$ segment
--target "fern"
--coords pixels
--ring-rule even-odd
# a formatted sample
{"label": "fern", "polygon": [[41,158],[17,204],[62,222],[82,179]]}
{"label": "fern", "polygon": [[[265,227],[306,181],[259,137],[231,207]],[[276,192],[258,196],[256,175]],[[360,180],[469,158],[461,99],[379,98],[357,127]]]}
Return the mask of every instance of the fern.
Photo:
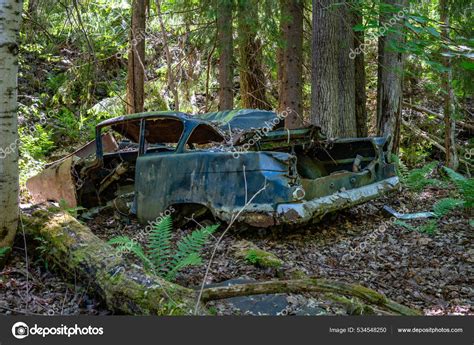
{"label": "fern", "polygon": [[446,215],[450,212],[457,208],[462,207],[466,204],[464,200],[449,198],[444,198],[435,203],[434,207],[433,205],[433,210],[437,217],[442,217]]}
{"label": "fern", "polygon": [[408,168],[402,160],[401,158],[394,154],[391,154],[391,159],[395,164],[396,171],[397,175],[402,183],[405,183],[405,181],[409,171]]}
{"label": "fern", "polygon": [[424,224],[418,227],[412,226],[412,225],[400,220],[395,220],[394,224],[401,226],[411,231],[416,231],[421,233],[425,233],[429,235],[433,235],[436,232],[437,228],[437,224],[436,220],[431,220]]}
{"label": "fern", "polygon": [[175,279],[177,273],[184,268],[190,266],[200,265],[202,262],[202,260],[199,254],[199,253],[194,252],[185,257],[178,261],[166,275],[166,279],[171,281]]}
{"label": "fern", "polygon": [[165,273],[170,269],[169,264],[169,260],[171,256],[171,249],[172,227],[172,221],[170,216],[166,216],[157,224],[153,227],[148,240],[148,254],[156,269],[161,273]]}
{"label": "fern", "polygon": [[420,191],[425,187],[429,185],[440,185],[440,181],[436,179],[428,178],[426,176],[434,170],[439,163],[435,161],[429,164],[428,164],[423,167],[418,169],[414,169],[408,172],[405,179],[405,183],[407,187],[415,191]]}
{"label": "fern", "polygon": [[152,261],[148,258],[140,244],[126,236],[119,236],[111,239],[107,242],[111,245],[116,245],[115,250],[119,253],[131,253],[138,257],[143,263],[146,268],[156,270]]}
{"label": "fern", "polygon": [[176,252],[172,255],[171,245],[172,231],[172,220],[170,216],[166,216],[152,228],[148,238],[147,251],[145,252],[140,244],[126,236],[119,236],[113,238],[107,242],[114,246],[116,251],[120,253],[126,252],[131,253],[138,257],[144,264],[146,269],[152,269],[154,273],[163,277],[168,280],[174,280],[178,272],[184,268],[189,266],[202,264],[202,260],[200,253],[212,233],[218,229],[219,225],[213,225],[195,231],[181,239],[178,243]]}
{"label": "fern", "polygon": [[459,191],[462,197],[465,202],[464,206],[467,208],[472,208],[474,205],[474,179],[469,177],[469,179],[449,168],[443,166],[443,168],[447,175],[450,180],[455,184]]}
{"label": "fern", "polygon": [[418,232],[425,233],[429,235],[433,235],[437,230],[437,221],[435,220],[431,220],[417,228],[416,229]]}
{"label": "fern", "polygon": [[217,229],[219,225],[211,225],[194,231],[190,234],[186,236],[178,242],[177,246],[177,250],[172,260],[172,265],[175,266],[179,265],[181,261],[185,260],[188,256],[195,253],[199,254],[205,244],[208,240],[209,236]]}

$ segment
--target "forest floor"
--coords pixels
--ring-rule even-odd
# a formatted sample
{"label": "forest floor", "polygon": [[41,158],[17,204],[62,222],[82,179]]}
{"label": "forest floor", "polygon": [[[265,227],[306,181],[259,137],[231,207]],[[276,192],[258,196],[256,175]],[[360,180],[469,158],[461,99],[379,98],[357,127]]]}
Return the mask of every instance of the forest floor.
{"label": "forest floor", "polygon": [[[457,315],[474,314],[474,267],[473,228],[469,221],[472,215],[461,210],[455,211],[437,221],[437,229],[431,234],[408,229],[395,223],[381,208],[388,205],[400,212],[414,212],[429,211],[437,200],[450,195],[450,189],[427,186],[422,192],[402,191],[325,217],[320,223],[296,230],[290,228],[277,231],[229,231],[218,246],[206,283],[217,283],[236,279],[244,281],[297,278],[304,274],[319,277],[360,284],[385,294],[390,298],[402,304],[422,310],[427,315]],[[59,275],[60,268],[47,266],[40,253],[30,255],[27,272],[22,236],[18,236],[12,258],[0,275],[0,313],[15,314],[33,313],[40,314],[106,314],[110,313],[100,302],[86,292],[88,288],[79,282],[68,282]],[[209,303],[210,308],[216,315],[237,314],[347,314],[347,311],[320,296],[305,295],[274,295],[271,300],[256,299],[245,302],[248,307],[242,308],[242,300],[229,300]],[[112,211],[97,216],[86,224],[100,237],[106,239],[119,235],[126,235],[136,238],[144,229],[133,219],[126,218]],[[280,268],[260,268],[234,256],[234,252],[241,240],[248,240],[265,251],[273,253],[285,262]],[[201,284],[205,270],[204,265],[190,268],[178,275],[177,282],[187,287],[196,287]],[[204,248],[203,259],[207,263],[216,241],[216,237]],[[190,232],[192,228],[175,230],[175,240]],[[426,223],[426,219],[406,221],[414,226]],[[268,303],[260,309],[248,304]]]}

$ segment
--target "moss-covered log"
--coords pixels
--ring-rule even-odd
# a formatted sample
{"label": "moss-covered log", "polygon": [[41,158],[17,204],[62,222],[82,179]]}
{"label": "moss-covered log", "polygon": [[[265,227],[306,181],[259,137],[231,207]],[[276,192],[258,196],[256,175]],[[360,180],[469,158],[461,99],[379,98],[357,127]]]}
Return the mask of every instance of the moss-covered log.
{"label": "moss-covered log", "polygon": [[[189,314],[193,312],[197,295],[196,291],[172,283],[145,271],[138,266],[126,262],[112,247],[92,233],[90,229],[68,214],[55,209],[47,210],[42,209],[29,214],[21,215],[26,234],[32,237],[41,237],[49,248],[48,257],[70,277],[79,277],[94,290],[97,295],[102,298],[111,310],[121,314],[142,315],[156,315]],[[371,305],[394,314],[409,315],[420,315],[419,311],[408,308],[389,299],[384,295],[360,285],[308,277],[300,279],[261,282],[203,289],[202,302],[247,295],[282,293],[301,293],[305,292],[331,294],[333,300],[346,305],[348,301],[341,296],[355,297],[368,305],[362,305],[361,313],[369,313],[376,308],[368,307]]]}
{"label": "moss-covered log", "polygon": [[373,290],[360,285],[315,278],[308,278],[304,279],[271,281],[210,288],[203,289],[201,300],[206,301],[248,295],[283,293],[301,293],[305,292],[328,293],[356,297],[368,304],[376,306],[384,310],[390,311],[392,313],[402,315],[422,315],[420,311],[406,307],[389,299],[384,295]]}
{"label": "moss-covered log", "polygon": [[90,229],[79,222],[69,214],[56,211],[37,210],[30,215],[22,215],[22,221],[25,228],[25,232],[33,237],[42,237],[49,248],[48,253],[49,258],[59,267],[71,276],[78,276],[87,283],[105,302],[112,311],[122,314],[143,315],[190,314],[195,305],[195,292],[167,281],[156,276],[149,274],[139,267],[127,263],[112,247],[92,233]]}

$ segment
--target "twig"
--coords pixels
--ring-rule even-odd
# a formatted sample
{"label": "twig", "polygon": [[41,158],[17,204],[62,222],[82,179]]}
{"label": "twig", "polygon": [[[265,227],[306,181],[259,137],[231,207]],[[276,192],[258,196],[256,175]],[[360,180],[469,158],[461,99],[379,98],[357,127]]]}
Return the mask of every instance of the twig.
{"label": "twig", "polygon": [[[261,189],[256,192],[244,205],[235,216],[232,217],[227,227],[221,235],[216,243],[214,247],[206,269],[198,295],[195,307],[194,314],[197,314],[199,309],[200,301],[201,300],[204,288],[210,269],[212,262],[217,251],[219,245],[226,234],[241,214],[261,192],[265,190],[267,185],[266,181],[265,179],[264,185]],[[244,175],[245,183],[247,183],[245,173],[245,165],[244,167]],[[247,194],[245,198],[247,201]]]}

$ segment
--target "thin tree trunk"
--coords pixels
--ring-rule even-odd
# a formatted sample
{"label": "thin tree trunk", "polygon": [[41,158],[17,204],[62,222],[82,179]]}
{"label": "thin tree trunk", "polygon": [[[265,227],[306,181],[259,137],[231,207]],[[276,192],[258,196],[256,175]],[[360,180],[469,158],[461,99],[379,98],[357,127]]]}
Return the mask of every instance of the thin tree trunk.
{"label": "thin tree trunk", "polygon": [[[403,42],[403,17],[400,18],[396,13],[382,13],[380,16],[380,25],[381,29],[387,27],[385,34],[379,37],[378,44],[378,70],[377,93],[377,134],[380,136],[389,136],[391,139],[389,143],[389,152],[398,152],[398,145],[400,133],[400,124],[402,104],[403,57],[402,53],[394,50],[393,47],[399,47]],[[397,8],[401,11],[406,5],[406,0],[385,0],[384,2]]]}
{"label": "thin tree trunk", "polygon": [[357,137],[355,110],[355,95],[354,60],[350,59],[350,55],[354,42],[351,30],[351,23],[348,2],[336,0],[313,0],[312,83],[311,105],[312,103],[311,122],[320,126],[329,137]]}
{"label": "thin tree trunk", "polygon": [[174,110],[178,112],[180,107],[179,100],[179,95],[177,87],[175,80],[175,74],[173,73],[172,58],[171,52],[168,41],[167,36],[167,32],[164,23],[161,8],[161,4],[160,0],[156,0],[156,4],[158,17],[163,38],[163,44],[165,52],[167,64],[167,72],[168,86],[171,91],[173,95],[174,101]]}
{"label": "thin tree trunk", "polygon": [[[354,59],[355,69],[355,112],[357,131],[357,137],[364,137],[368,136],[368,122],[366,106],[366,83],[364,51],[361,49],[359,54],[356,55]],[[354,34],[354,49],[361,47],[364,42],[364,31],[356,31]],[[362,24],[362,17],[361,12],[357,11],[353,13],[353,25]]]}
{"label": "thin tree trunk", "polygon": [[302,74],[303,52],[303,4],[302,0],[280,0],[280,8],[281,14],[280,27],[283,43],[283,47],[280,53],[280,61],[278,61],[280,82],[279,103],[278,108],[280,112],[287,110],[288,114],[285,119],[285,127],[290,129],[303,126],[302,115]]}
{"label": "thin tree trunk", "polygon": [[[456,150],[455,139],[455,123],[453,116],[455,111],[454,106],[454,92],[452,86],[452,77],[451,60],[449,56],[443,56],[443,64],[446,69],[442,76],[442,87],[444,91],[444,113],[445,135],[445,142],[444,144],[446,153],[445,157],[446,165],[455,170],[459,167],[459,162]],[[449,16],[447,0],[439,0],[439,7],[441,26],[441,36],[444,42],[449,41]]]}
{"label": "thin tree trunk", "polygon": [[143,111],[144,103],[145,57],[145,40],[146,14],[147,0],[133,0],[132,7],[132,15],[130,39],[130,48],[128,58],[128,69],[127,92],[127,113],[137,113]]}
{"label": "thin tree trunk", "polygon": [[12,0],[0,0],[0,210],[0,248],[11,247],[16,233],[18,218],[19,179],[18,162],[18,148],[19,144],[17,116],[18,105],[17,100],[18,48],[18,37],[21,19],[22,1]]}
{"label": "thin tree trunk", "polygon": [[219,101],[218,110],[224,110],[233,109],[233,45],[232,14],[233,0],[217,0],[217,22],[218,42],[219,61],[218,65]]}
{"label": "thin tree trunk", "polygon": [[238,0],[238,37],[240,57],[240,90],[243,108],[266,109],[270,109],[270,105],[266,98],[266,84],[265,77],[262,66],[262,48],[260,40],[257,36],[258,20],[258,0]]}

